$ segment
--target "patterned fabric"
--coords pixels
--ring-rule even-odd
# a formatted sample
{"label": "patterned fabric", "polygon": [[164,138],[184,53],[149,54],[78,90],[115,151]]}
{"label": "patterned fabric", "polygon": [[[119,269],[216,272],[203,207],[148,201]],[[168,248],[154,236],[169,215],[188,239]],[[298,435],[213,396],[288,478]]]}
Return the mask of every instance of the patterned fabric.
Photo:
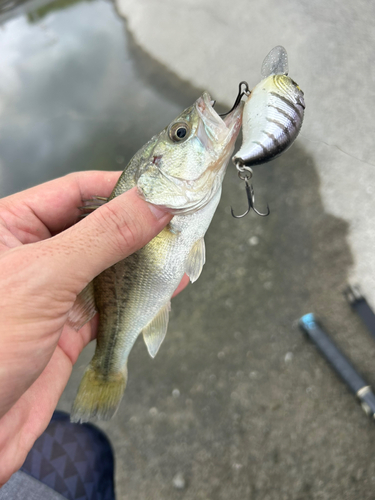
{"label": "patterned fabric", "polygon": [[46,430],[38,439],[29,453],[21,470],[42,482],[69,500],[114,500],[114,460],[111,445],[103,432],[91,424],[76,424],[70,423],[70,418],[68,414],[56,411],[53,416]]}

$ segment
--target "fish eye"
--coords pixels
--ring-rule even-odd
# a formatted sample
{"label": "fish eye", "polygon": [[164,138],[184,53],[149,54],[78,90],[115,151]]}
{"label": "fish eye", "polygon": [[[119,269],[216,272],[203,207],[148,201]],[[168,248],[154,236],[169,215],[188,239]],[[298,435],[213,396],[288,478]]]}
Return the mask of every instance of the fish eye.
{"label": "fish eye", "polygon": [[172,125],[169,130],[169,135],[170,139],[174,142],[181,142],[189,137],[190,127],[186,122],[177,122]]}

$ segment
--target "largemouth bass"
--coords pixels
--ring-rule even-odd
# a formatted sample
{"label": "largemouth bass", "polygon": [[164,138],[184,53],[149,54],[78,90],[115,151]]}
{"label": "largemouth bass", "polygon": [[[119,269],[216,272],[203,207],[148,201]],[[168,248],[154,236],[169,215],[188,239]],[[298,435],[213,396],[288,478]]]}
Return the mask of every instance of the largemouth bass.
{"label": "largemouth bass", "polygon": [[271,160],[278,156],[293,144],[302,126],[305,106],[303,91],[288,75],[288,58],[286,50],[281,46],[274,47],[263,61],[261,72],[263,79],[251,92],[245,103],[243,114],[242,146],[233,158],[234,163],[250,166],[261,164]]}
{"label": "largemouth bass", "polygon": [[119,406],[127,381],[127,360],[136,339],[142,333],[149,353],[152,357],[156,355],[167,331],[171,297],[186,272],[192,282],[198,279],[205,261],[205,249],[204,238],[220,199],[222,182],[241,125],[243,105],[240,105],[223,119],[214,111],[210,95],[205,92],[193,105],[185,110],[166,128],[147,143],[131,160],[120,177],[111,195],[110,200],[136,186],[141,196],[150,203],[164,207],[174,215],[168,226],[146,246],[100,274],[81,294],[71,314],[70,323],[77,328],[82,326],[82,318],[88,319],[96,309],[99,313],[99,324],[96,351],[84,374],[72,409],[71,418],[73,422],[83,422],[95,417],[105,420],[111,419]]}

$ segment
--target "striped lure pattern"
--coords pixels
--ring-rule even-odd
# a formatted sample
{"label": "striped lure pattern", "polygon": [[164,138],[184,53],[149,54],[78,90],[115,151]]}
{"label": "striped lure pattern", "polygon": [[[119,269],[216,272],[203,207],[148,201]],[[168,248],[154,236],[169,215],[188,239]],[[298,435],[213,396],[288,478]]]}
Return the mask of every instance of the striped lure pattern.
{"label": "striped lure pattern", "polygon": [[240,149],[233,158],[234,162],[243,165],[252,166],[270,161],[287,149],[297,137],[302,125],[305,107],[304,94],[297,84],[287,75],[287,57],[285,49],[277,46],[266,58],[263,64],[262,73],[269,59],[275,49],[283,49],[283,56],[286,62],[282,68],[278,65],[278,70],[284,70],[285,74],[271,74],[265,78],[253,89],[245,103],[243,114],[243,142]]}

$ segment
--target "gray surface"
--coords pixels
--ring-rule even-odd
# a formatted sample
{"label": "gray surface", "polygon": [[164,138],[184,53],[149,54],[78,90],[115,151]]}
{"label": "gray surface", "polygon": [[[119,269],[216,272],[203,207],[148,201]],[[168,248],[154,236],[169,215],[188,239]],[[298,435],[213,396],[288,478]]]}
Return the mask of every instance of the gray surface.
{"label": "gray surface", "polygon": [[[224,182],[223,198],[206,238],[207,263],[199,280],[173,301],[169,333],[155,360],[151,360],[140,338],[129,359],[129,382],[122,405],[113,422],[99,424],[107,432],[115,447],[117,492],[120,499],[161,498],[168,499],[309,500],[375,498],[374,429],[352,397],[296,327],[297,318],[313,310],[373,386],[375,344],[344,301],[342,291],[350,274],[358,278],[373,302],[373,193],[373,168],[321,143],[336,144],[356,156],[371,161],[373,117],[372,64],[373,36],[371,3],[348,3],[263,2],[252,6],[245,2],[186,3],[126,1],[129,28],[142,46],[138,48],[106,2],[83,3],[48,15],[30,27],[17,24],[18,58],[13,44],[0,53],[2,68],[17,76],[22,68],[25,85],[1,87],[3,121],[19,116],[9,140],[1,144],[0,169],[2,195],[72,170],[94,167],[119,168],[116,158],[127,158],[154,133],[161,129],[200,93],[196,88],[207,85],[214,96],[230,106],[240,79],[256,84],[264,55],[276,44],[284,44],[289,50],[291,74],[306,92],[307,114],[301,140],[277,161],[255,171],[256,204],[262,210],[269,201],[272,213],[266,220],[252,215],[238,222],[230,217],[230,204],[238,212],[245,208],[245,192],[233,170],[229,171]],[[81,355],[58,408],[69,410],[84,369],[92,354],[92,345]],[[40,40],[36,33],[58,34],[54,48],[64,47],[59,58],[42,44],[34,50],[34,58],[22,52],[31,45],[19,36],[23,29],[31,29],[28,40]],[[27,144],[27,132],[40,130]],[[43,71],[38,71],[37,61],[43,61]],[[47,115],[49,127],[40,127]],[[36,103],[25,111],[26,102]]]}
{"label": "gray surface", "polygon": [[21,471],[17,471],[11,478],[0,490],[0,500],[61,500],[65,498],[44,484],[25,473]]}

